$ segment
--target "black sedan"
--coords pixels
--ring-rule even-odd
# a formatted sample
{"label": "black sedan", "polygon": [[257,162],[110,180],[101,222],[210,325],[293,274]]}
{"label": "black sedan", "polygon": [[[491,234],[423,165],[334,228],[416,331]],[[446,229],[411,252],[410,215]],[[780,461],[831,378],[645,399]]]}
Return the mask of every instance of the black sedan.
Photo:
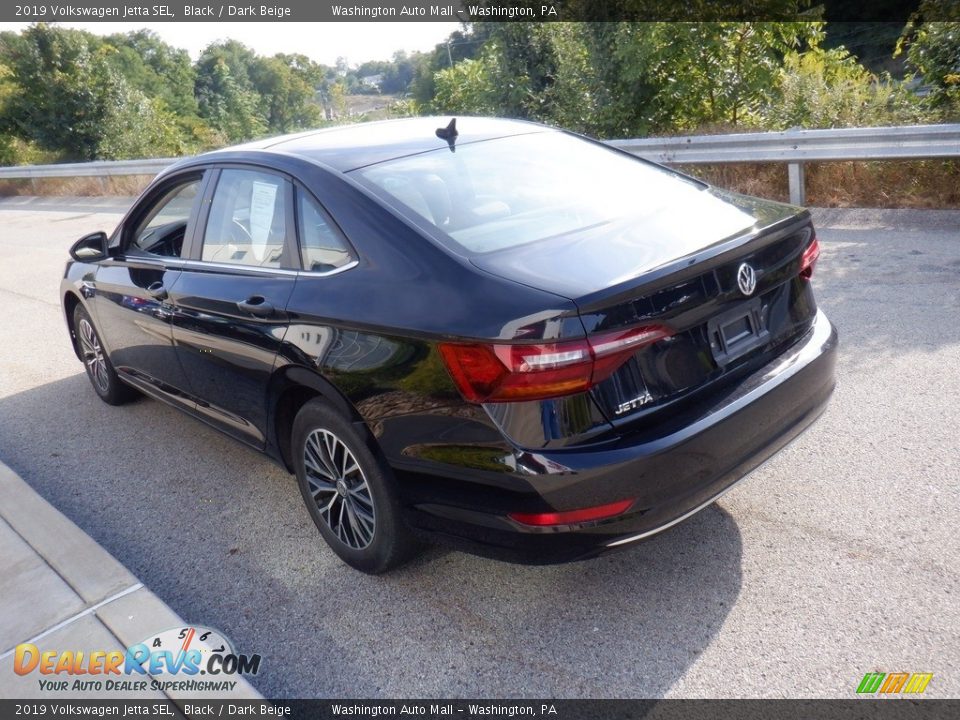
{"label": "black sedan", "polygon": [[583,558],[654,535],[702,509],[807,427],[825,406],[833,389],[837,333],[816,305],[810,282],[820,250],[809,214],[802,209],[727,192],[588,139],[532,123],[483,118],[419,118],[336,128],[264,140],[181,161],[157,177],[110,236],[95,232],[74,244],[62,284],[62,302],[73,345],[98,396],[117,405],[141,394],[160,399],[265,453],[296,475],[308,510],[328,545],[349,565],[370,573],[386,571],[409,557],[423,539],[447,539],[471,551],[522,562],[554,562]]}

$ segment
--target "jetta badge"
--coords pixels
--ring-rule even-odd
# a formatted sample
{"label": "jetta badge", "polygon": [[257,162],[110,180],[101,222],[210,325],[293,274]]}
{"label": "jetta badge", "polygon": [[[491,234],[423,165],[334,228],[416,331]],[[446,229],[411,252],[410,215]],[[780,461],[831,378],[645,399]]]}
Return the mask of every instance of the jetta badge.
{"label": "jetta badge", "polygon": [[742,263],[739,267],[737,273],[737,280],[738,286],[743,295],[748,296],[752,295],[756,288],[756,274],[752,266],[746,263]]}

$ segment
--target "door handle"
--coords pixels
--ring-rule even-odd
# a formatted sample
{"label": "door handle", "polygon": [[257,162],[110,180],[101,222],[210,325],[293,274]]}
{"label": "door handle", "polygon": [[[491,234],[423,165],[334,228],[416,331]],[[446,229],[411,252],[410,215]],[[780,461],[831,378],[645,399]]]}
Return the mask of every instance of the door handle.
{"label": "door handle", "polygon": [[146,289],[147,293],[153,298],[161,301],[166,300],[168,296],[168,292],[161,282],[157,281],[149,285]]}
{"label": "door handle", "polygon": [[242,311],[258,317],[269,317],[273,315],[275,310],[274,306],[262,296],[254,295],[244,301],[240,301],[236,303],[238,308]]}

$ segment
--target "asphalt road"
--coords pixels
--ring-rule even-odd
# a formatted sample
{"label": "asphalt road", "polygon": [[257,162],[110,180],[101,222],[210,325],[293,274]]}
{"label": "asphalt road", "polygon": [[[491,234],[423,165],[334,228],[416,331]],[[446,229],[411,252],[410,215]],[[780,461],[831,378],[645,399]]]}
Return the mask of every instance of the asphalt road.
{"label": "asphalt road", "polygon": [[0,456],[50,501],[108,549],[186,620],[222,629],[242,652],[264,656],[257,687],[267,696],[850,697],[867,671],[933,672],[929,696],[960,697],[960,482],[960,211],[817,211],[824,252],[814,280],[821,305],[841,330],[838,392],[821,421],[717,504],[646,544],[592,561],[555,567],[522,568],[436,548],[392,576],[369,578],[342,566],[322,543],[303,507],[293,479],[261,457],[153,400],[113,409],[97,400],[69,346],[56,292],[68,244],[86,231],[112,228],[123,202],[11,199],[0,201]]}

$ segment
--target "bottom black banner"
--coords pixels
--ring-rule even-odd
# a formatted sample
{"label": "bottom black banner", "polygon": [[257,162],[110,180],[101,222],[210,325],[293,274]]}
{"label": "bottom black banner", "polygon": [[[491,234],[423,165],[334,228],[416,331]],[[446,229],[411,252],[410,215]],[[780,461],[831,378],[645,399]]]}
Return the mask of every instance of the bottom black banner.
{"label": "bottom black banner", "polygon": [[172,701],[72,700],[30,701],[0,700],[0,719],[15,718],[145,717],[162,718],[308,718],[320,720],[343,718],[420,718],[424,720],[507,718],[536,718],[546,720],[622,720],[643,718],[650,720],[764,720],[768,719],[783,720],[841,719],[846,720],[952,720],[960,716],[960,700],[868,699],[850,700],[537,700],[270,700],[250,701],[182,700]]}

